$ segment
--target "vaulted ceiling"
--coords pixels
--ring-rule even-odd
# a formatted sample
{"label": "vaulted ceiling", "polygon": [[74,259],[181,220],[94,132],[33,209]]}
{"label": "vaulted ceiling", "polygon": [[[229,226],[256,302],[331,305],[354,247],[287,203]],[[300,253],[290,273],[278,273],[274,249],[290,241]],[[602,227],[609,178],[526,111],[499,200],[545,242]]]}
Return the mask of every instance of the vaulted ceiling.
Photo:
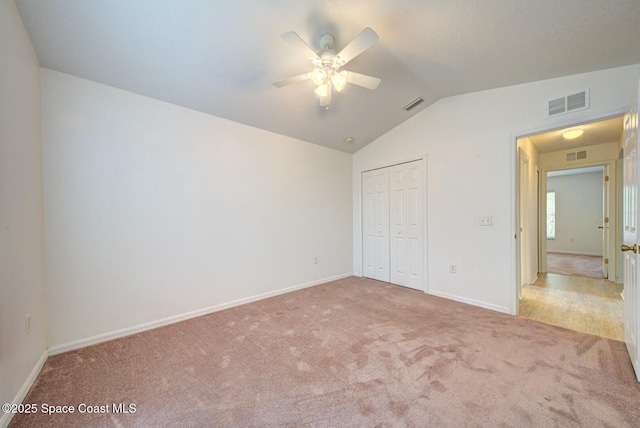
{"label": "vaulted ceiling", "polygon": [[[482,0],[432,0],[428,1],[372,0],[218,0],[157,1],[153,0],[15,0],[42,66],[256,127],[352,153],[443,97],[632,64],[640,63],[640,0]],[[329,109],[320,108],[310,80],[278,89],[271,83],[310,70],[310,63],[279,36],[293,29],[313,48],[318,50],[322,33],[333,33],[338,51],[367,26],[379,34],[379,42],[349,63],[349,70],[382,78],[382,84],[374,91],[351,85],[335,96]],[[402,108],[420,95],[427,101],[409,113]],[[346,137],[354,137],[355,143],[345,144]]]}

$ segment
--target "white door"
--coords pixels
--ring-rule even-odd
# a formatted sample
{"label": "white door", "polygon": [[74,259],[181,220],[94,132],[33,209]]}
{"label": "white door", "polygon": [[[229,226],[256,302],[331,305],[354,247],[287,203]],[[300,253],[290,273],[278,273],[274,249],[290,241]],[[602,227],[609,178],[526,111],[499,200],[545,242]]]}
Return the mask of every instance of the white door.
{"label": "white door", "polygon": [[388,167],[362,173],[363,241],[363,276],[383,281],[390,282],[389,267],[389,192]]}
{"label": "white door", "polygon": [[638,307],[638,260],[637,252],[638,236],[638,216],[640,212],[638,205],[638,102],[636,97],[634,106],[624,119],[624,146],[623,181],[623,244],[621,248],[624,254],[624,289],[623,293],[625,321],[624,332],[625,342],[638,380],[640,380],[639,352],[637,335],[639,318]]}
{"label": "white door", "polygon": [[416,289],[423,290],[423,192],[423,173],[421,160],[393,166],[389,170],[390,191],[390,282],[396,284]]}
{"label": "white door", "polygon": [[610,204],[610,190],[609,169],[608,165],[604,165],[603,184],[603,208],[602,239],[603,254],[602,263],[603,278],[609,278],[609,259],[610,261],[609,236],[610,231],[609,222],[610,214],[609,210]]}

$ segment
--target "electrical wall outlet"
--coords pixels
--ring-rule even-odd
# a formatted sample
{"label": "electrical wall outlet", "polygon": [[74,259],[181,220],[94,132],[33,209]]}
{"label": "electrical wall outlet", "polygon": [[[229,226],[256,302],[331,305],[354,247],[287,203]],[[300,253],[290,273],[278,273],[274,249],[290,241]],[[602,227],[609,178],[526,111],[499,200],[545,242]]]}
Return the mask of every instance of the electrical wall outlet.
{"label": "electrical wall outlet", "polygon": [[492,216],[481,216],[480,219],[480,226],[492,226]]}
{"label": "electrical wall outlet", "polygon": [[451,264],[450,266],[449,264],[449,272],[451,273],[455,273],[457,272],[457,268],[455,264]]}
{"label": "electrical wall outlet", "polygon": [[31,316],[30,314],[26,314],[25,319],[25,335],[27,335],[30,333],[31,329]]}

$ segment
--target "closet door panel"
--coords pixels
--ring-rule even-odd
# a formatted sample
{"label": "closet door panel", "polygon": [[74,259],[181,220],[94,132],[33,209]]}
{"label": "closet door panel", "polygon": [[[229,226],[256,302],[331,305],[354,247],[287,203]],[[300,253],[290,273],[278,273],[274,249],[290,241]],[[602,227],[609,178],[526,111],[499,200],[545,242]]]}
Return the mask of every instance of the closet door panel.
{"label": "closet door panel", "polygon": [[379,170],[369,171],[362,174],[363,214],[363,276],[389,282],[389,194],[388,169],[384,168]]}
{"label": "closet door panel", "polygon": [[423,239],[423,196],[424,192],[422,162],[416,161],[390,167],[390,173],[391,179],[390,188],[391,194],[398,195],[391,200],[391,235],[398,245],[391,247],[390,261],[391,283],[417,289],[423,290],[423,266],[424,262]]}
{"label": "closet door panel", "polygon": [[407,205],[406,196],[406,192],[405,173],[403,164],[390,167],[390,192],[392,196],[390,203],[390,233],[392,241],[392,246],[390,249],[390,282],[399,285],[404,285],[406,274],[406,216],[406,209]]}
{"label": "closet door panel", "polygon": [[374,175],[370,172],[366,172],[362,174],[362,201],[363,249],[363,276],[370,278],[375,278],[375,190]]}

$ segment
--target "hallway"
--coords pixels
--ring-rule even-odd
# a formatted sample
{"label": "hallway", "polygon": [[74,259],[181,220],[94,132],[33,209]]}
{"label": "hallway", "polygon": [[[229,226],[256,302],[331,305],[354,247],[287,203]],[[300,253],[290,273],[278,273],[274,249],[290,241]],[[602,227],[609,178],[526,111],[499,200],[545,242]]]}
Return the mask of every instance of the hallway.
{"label": "hallway", "polygon": [[566,275],[574,275],[594,277],[600,279],[604,278],[603,269],[603,256],[593,256],[547,252],[547,272],[552,273]]}
{"label": "hallway", "polygon": [[578,331],[618,340],[623,341],[624,305],[621,295],[623,286],[604,279],[572,275],[565,275],[550,273],[540,273],[535,283],[525,285],[522,289],[522,297],[520,301],[520,316]]}

